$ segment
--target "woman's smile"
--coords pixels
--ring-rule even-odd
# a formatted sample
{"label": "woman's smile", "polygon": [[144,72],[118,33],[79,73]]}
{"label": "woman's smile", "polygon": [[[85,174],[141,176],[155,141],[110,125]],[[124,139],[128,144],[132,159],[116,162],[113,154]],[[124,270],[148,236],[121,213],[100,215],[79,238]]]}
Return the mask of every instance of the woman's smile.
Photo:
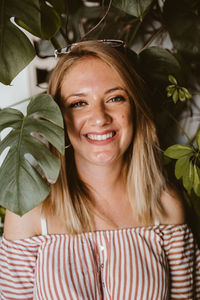
{"label": "woman's smile", "polygon": [[105,145],[111,142],[117,138],[118,134],[118,132],[114,130],[108,130],[100,133],[96,132],[92,132],[85,134],[85,136],[89,143],[95,144],[98,145]]}

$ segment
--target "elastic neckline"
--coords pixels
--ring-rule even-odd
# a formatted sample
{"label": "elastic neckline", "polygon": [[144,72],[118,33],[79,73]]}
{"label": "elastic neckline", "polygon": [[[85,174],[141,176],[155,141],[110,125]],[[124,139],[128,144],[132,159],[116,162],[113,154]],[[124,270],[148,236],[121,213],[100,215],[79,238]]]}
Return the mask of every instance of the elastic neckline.
{"label": "elastic neckline", "polygon": [[38,235],[27,238],[26,238],[11,240],[6,239],[3,234],[2,239],[3,239],[9,242],[15,242],[28,241],[40,238],[38,239],[47,237],[46,238],[55,236],[63,236],[68,237],[66,236],[73,237],[80,237],[85,235],[86,236],[98,234],[106,234],[120,232],[129,231],[133,231],[148,230],[152,230],[159,229],[164,230],[168,229],[175,228],[178,230],[181,230],[187,228],[189,229],[189,227],[187,223],[182,223],[184,224],[161,224],[157,225],[141,226],[124,228],[110,229],[105,230],[101,230],[86,232],[75,234],[74,235],[65,233],[51,233],[44,235]]}

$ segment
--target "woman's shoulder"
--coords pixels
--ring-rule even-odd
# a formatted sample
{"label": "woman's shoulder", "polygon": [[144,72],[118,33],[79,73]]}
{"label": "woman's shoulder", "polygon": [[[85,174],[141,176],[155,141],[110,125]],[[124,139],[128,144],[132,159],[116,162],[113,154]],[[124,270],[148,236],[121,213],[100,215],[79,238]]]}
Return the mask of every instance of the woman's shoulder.
{"label": "woman's shoulder", "polygon": [[163,209],[164,212],[162,218],[164,219],[160,220],[162,224],[181,224],[185,223],[186,219],[185,214],[185,210],[183,200],[179,193],[176,189],[172,188],[168,188],[168,190],[167,191],[163,191],[161,195],[161,202]]}
{"label": "woman's shoulder", "polygon": [[40,235],[41,233],[41,204],[33,209],[22,216],[20,216],[6,209],[6,213],[4,225],[4,237],[9,240],[22,239],[29,238],[33,236]]}

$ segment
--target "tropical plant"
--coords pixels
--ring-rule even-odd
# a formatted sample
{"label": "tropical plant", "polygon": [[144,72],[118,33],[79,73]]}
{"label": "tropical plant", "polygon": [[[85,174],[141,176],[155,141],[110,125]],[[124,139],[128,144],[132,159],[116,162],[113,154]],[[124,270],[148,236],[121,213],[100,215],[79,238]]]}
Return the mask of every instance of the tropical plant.
{"label": "tropical plant", "polygon": [[[165,152],[166,169],[171,179],[182,191],[187,203],[192,210],[192,221],[194,214],[200,225],[200,135],[199,130],[200,108],[198,104],[198,88],[200,80],[199,70],[200,46],[200,4],[199,0],[93,0],[71,0],[28,0],[20,1],[2,0],[0,6],[0,66],[0,81],[8,85],[18,73],[37,55],[42,58],[53,55],[54,48],[59,48],[67,44],[87,39],[123,39],[131,50],[132,63],[145,80],[151,91],[148,102],[156,121],[162,149],[168,148]],[[2,128],[13,127],[12,133],[7,138],[8,142],[4,139],[1,143],[1,149],[5,148],[7,142],[10,147],[10,157],[20,135],[16,133],[21,127],[23,118],[30,120],[29,114],[25,117],[19,112],[11,110],[10,124],[5,116],[9,111],[5,109],[0,112],[1,124]],[[20,155],[15,157],[15,164],[20,167],[18,159],[26,153],[31,153],[36,163],[40,164],[44,153],[43,146],[38,148],[38,155],[33,155],[31,145],[27,141],[26,148],[22,145]],[[6,174],[10,160],[8,155],[1,168],[0,179]],[[8,198],[0,187],[0,203],[7,207]],[[40,41],[32,45],[27,36],[27,31],[33,35],[40,38]],[[39,95],[37,99],[38,113],[41,116],[39,103],[43,96]],[[34,185],[30,182],[25,195],[29,194]],[[37,203],[30,199],[30,203],[22,213]],[[188,133],[184,127],[186,121],[191,123]],[[44,195],[38,198],[39,203],[47,193],[47,186]],[[25,125],[25,132],[33,139]],[[42,188],[43,184],[38,180],[38,187]],[[4,177],[4,186],[9,183]],[[64,134],[58,133],[62,141]],[[52,122],[50,117],[47,122]],[[32,131],[38,131],[35,127]],[[40,122],[37,118],[35,122]],[[14,125],[19,121],[19,125]]]}
{"label": "tropical plant", "polygon": [[[52,183],[57,180],[60,167],[60,160],[52,154],[45,143],[46,140],[55,147],[59,152],[64,153],[64,135],[62,115],[57,105],[50,96],[46,94],[32,97],[27,108],[27,115],[25,116],[18,110],[11,108],[6,108],[0,111],[0,131],[6,128],[13,128],[0,143],[0,155],[5,149],[10,148],[4,160],[0,169],[0,202],[2,206],[20,215],[22,215],[33,208],[48,196],[50,189],[48,185],[41,177],[45,177],[48,182]],[[41,168],[39,170],[37,166]]]}

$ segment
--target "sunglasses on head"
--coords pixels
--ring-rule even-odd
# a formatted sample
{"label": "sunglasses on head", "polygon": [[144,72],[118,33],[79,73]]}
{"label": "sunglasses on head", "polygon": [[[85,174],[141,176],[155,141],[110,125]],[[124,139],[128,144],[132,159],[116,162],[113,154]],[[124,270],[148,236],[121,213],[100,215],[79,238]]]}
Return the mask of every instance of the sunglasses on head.
{"label": "sunglasses on head", "polygon": [[[120,40],[106,39],[102,39],[104,40],[94,40],[94,41],[106,44],[114,48],[121,47],[125,47],[126,45],[124,41]],[[58,49],[57,48],[54,52],[55,57],[58,57],[60,55],[70,53],[74,47],[84,42],[85,41],[80,41],[82,42],[73,43],[63,48]]]}

